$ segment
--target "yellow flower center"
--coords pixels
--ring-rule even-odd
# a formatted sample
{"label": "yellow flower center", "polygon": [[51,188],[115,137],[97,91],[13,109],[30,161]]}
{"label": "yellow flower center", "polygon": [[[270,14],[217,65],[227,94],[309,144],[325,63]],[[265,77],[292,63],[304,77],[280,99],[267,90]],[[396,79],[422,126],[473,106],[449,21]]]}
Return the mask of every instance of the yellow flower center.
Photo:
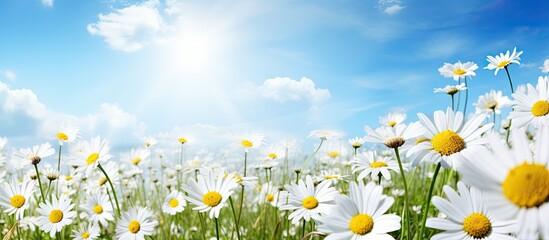
{"label": "yellow flower center", "polygon": [[533,104],[531,111],[534,116],[538,117],[546,115],[549,113],[549,102],[544,100],[540,100]]}
{"label": "yellow flower center", "polygon": [[275,196],[271,194],[267,194],[266,199],[268,202],[273,202],[275,197],[273,197]]}
{"label": "yellow flower center", "polygon": [[314,196],[310,196],[305,198],[304,198],[302,202],[303,207],[310,210],[316,208],[318,205],[318,201]]}
{"label": "yellow flower center", "polygon": [[104,185],[107,181],[108,180],[104,177],[101,177],[99,180],[99,186],[100,186]]}
{"label": "yellow flower center", "polygon": [[18,195],[15,195],[10,198],[10,202],[13,207],[17,208],[21,208],[24,204],[26,200],[22,195],[16,194]]}
{"label": "yellow flower center", "polygon": [[169,202],[169,206],[172,208],[174,208],[178,206],[179,205],[179,201],[175,198],[171,199]]}
{"label": "yellow flower center", "polygon": [[59,132],[58,134],[57,132],[57,139],[61,141],[66,141],[68,140],[68,136],[64,133],[63,132]]}
{"label": "yellow flower center", "polygon": [[85,231],[82,235],[83,240],[84,239],[88,239],[90,235],[90,233],[86,232]]}
{"label": "yellow flower center", "polygon": [[450,130],[445,130],[437,134],[431,139],[431,143],[434,150],[442,155],[448,156],[453,154],[459,152],[465,148],[465,143],[463,139],[456,133]]}
{"label": "yellow flower center", "polygon": [[364,235],[368,233],[373,229],[374,222],[372,218],[372,217],[367,214],[358,214],[353,217],[350,222],[349,225],[350,230],[354,233],[360,235]]}
{"label": "yellow flower center", "polygon": [[452,95],[456,94],[459,90],[459,89],[455,87],[452,87],[446,90],[446,92],[447,94]]}
{"label": "yellow flower center", "polygon": [[132,164],[134,165],[138,165],[142,160],[141,158],[135,158],[132,160]]}
{"label": "yellow flower center", "polygon": [[152,146],[151,145],[151,143],[149,142],[145,142],[145,146],[148,147]]}
{"label": "yellow flower center", "polygon": [[524,163],[510,170],[502,185],[503,193],[510,201],[519,206],[528,208],[537,207],[549,201],[549,170],[544,165],[538,164],[533,164],[524,162]]}
{"label": "yellow flower center", "polygon": [[133,234],[135,234],[140,231],[140,223],[138,221],[134,220],[130,222],[128,226],[128,230]]}
{"label": "yellow flower center", "polygon": [[211,207],[215,207],[216,206],[221,202],[222,198],[221,194],[215,191],[214,191],[204,194],[202,201],[203,199],[203,203]]}
{"label": "yellow flower center", "polygon": [[370,165],[370,167],[375,168],[387,167],[388,166],[387,163],[380,161],[376,161],[378,162],[372,162]]}
{"label": "yellow flower center", "polygon": [[467,72],[463,69],[456,69],[452,72],[456,75],[462,75],[466,73]]}
{"label": "yellow flower center", "polygon": [[179,138],[178,141],[179,142],[182,144],[186,143],[187,141],[187,139],[182,137],[183,138]]}
{"label": "yellow flower center", "polygon": [[489,109],[493,110],[498,106],[498,102],[496,101],[490,101],[486,103],[486,108]]}
{"label": "yellow flower center", "polygon": [[398,124],[397,123],[396,121],[390,121],[388,124],[388,126],[393,127]]}
{"label": "yellow flower center", "polygon": [[498,68],[502,68],[510,64],[512,62],[509,60],[503,60],[505,61],[501,61],[500,64],[499,62],[497,66]]}
{"label": "yellow flower center", "polygon": [[273,153],[269,153],[268,156],[269,158],[274,159],[278,158],[277,154]]}
{"label": "yellow flower center", "polygon": [[352,146],[354,148],[359,148],[363,145],[362,144],[357,142],[358,143],[353,143]]}
{"label": "yellow flower center", "polygon": [[253,147],[253,143],[251,141],[247,140],[243,140],[242,139],[241,144],[244,148],[251,148]]}
{"label": "yellow flower center", "polygon": [[463,224],[463,230],[475,239],[484,238],[490,234],[492,227],[490,220],[484,215],[480,213],[473,213],[464,219]]}
{"label": "yellow flower center", "polygon": [[340,177],[336,175],[327,175],[323,178],[330,180],[328,179],[337,179]]}
{"label": "yellow flower center", "polygon": [[328,156],[332,158],[335,158],[341,155],[340,154],[338,151],[330,151],[332,152],[328,152]]}
{"label": "yellow flower center", "polygon": [[97,205],[93,207],[93,211],[97,214],[99,214],[103,213],[103,209],[101,205]]}
{"label": "yellow flower center", "polygon": [[60,222],[63,218],[63,212],[61,210],[55,209],[50,212],[49,219],[51,223],[56,223]]}
{"label": "yellow flower center", "polygon": [[97,153],[93,153],[89,155],[86,160],[88,166],[89,165],[90,165],[94,163],[98,160],[99,156],[99,154]]}
{"label": "yellow flower center", "polygon": [[65,178],[66,181],[69,181],[73,179],[73,176],[69,175],[68,174]]}

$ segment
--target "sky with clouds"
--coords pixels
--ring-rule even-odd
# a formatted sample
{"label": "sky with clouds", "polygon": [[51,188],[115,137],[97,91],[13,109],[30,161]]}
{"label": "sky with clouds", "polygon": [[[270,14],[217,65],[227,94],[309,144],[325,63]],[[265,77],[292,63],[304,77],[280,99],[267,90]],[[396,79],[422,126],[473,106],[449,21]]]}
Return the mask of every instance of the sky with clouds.
{"label": "sky with clouds", "polygon": [[481,69],[488,64],[485,57],[516,48],[524,52],[521,66],[513,65],[510,70],[516,85],[535,82],[538,76],[549,73],[549,2],[500,0],[488,1],[389,0],[349,1],[186,1],[170,0],[126,1],[9,0],[0,2],[0,136],[7,136],[16,144],[37,144],[57,132],[60,125],[77,125],[85,136],[106,135],[118,144],[138,142],[146,135],[167,136],[174,132],[193,132],[197,135],[204,134],[204,143],[233,133],[256,132],[266,135],[268,140],[288,137],[305,138],[310,130],[328,128],[345,132],[347,137],[362,136],[364,125],[377,126],[378,116],[396,109],[403,109],[413,121],[418,111],[428,113],[448,106],[448,100],[444,94],[432,94],[433,88],[453,84],[453,80],[443,78],[437,70],[445,63],[473,61],[480,67],[475,78],[469,84],[472,105],[478,96],[492,89],[500,89],[509,96],[506,76]]}

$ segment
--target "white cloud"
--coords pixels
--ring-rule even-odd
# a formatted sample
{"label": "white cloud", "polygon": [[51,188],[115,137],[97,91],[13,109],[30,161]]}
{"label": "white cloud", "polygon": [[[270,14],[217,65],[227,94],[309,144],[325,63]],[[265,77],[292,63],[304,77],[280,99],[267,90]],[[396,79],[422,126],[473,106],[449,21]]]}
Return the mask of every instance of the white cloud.
{"label": "white cloud", "polygon": [[379,0],[378,3],[377,8],[381,10],[385,13],[389,15],[394,15],[398,13],[403,9],[405,8],[402,4],[400,0]]}
{"label": "white cloud", "polygon": [[258,91],[262,97],[269,99],[273,99],[280,102],[304,100],[307,100],[313,104],[321,103],[327,100],[331,97],[330,91],[326,89],[317,88],[312,80],[304,77],[297,81],[287,77],[282,78],[278,77],[276,78],[268,79],[264,81],[262,86],[258,87]]}
{"label": "white cloud", "polygon": [[4,74],[7,79],[13,82],[14,81],[15,81],[17,76],[13,71],[9,70],[5,70]]}
{"label": "white cloud", "polygon": [[93,35],[97,35],[103,37],[108,44],[114,49],[128,52],[132,52],[140,50],[147,44],[154,40],[156,33],[162,30],[164,24],[157,8],[158,1],[151,0],[151,1],[136,5],[131,5],[125,8],[114,10],[116,11],[105,15],[99,13],[99,22],[88,24],[86,29]]}
{"label": "white cloud", "polygon": [[47,7],[53,7],[54,1],[55,0],[41,0],[42,4]]}
{"label": "white cloud", "polygon": [[542,73],[549,73],[549,59],[546,59],[544,62],[543,66],[541,68]]}
{"label": "white cloud", "polygon": [[528,69],[536,67],[536,64],[532,62],[527,62],[525,63],[521,63],[519,66],[519,68],[526,68]]}
{"label": "white cloud", "polygon": [[115,143],[124,143],[128,142],[128,137],[135,136],[133,137],[142,136],[145,129],[145,124],[132,115],[115,105],[107,103],[103,103],[96,113],[81,117],[68,114],[57,113],[47,108],[43,103],[39,101],[37,96],[31,89],[12,89],[0,81],[0,131],[6,136],[11,137],[26,138],[34,140],[38,138],[51,140],[55,134],[63,124],[77,127],[81,130],[83,136],[99,135],[113,139]]}

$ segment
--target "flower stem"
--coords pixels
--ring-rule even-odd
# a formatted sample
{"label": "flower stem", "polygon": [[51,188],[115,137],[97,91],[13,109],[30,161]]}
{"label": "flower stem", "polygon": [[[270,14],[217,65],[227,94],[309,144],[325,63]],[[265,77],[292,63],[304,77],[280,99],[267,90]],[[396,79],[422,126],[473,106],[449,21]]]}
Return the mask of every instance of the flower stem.
{"label": "flower stem", "polygon": [[324,141],[322,138],[321,141],[319,145],[315,151],[314,151],[312,155],[307,158],[304,164],[301,169],[301,171],[305,171],[304,170],[306,167],[308,163],[317,153],[320,149]]}
{"label": "flower stem", "polygon": [[[238,218],[237,225],[240,225],[241,215],[242,215],[243,207],[244,196],[245,186],[243,185],[242,184],[241,189],[240,202]],[[244,153],[244,172],[243,176],[246,177],[247,173],[247,149]]]}
{"label": "flower stem", "polygon": [[42,187],[40,176],[37,166],[37,164],[33,164],[36,172],[39,185],[40,192],[41,194],[42,200],[45,204],[45,198]]}
{"label": "flower stem", "polygon": [[[395,149],[394,147],[395,154],[397,158],[401,175],[403,180],[405,194],[404,198],[404,202],[403,225],[404,227],[404,224],[409,223],[409,219],[408,202],[408,189],[405,175],[400,156],[398,149],[398,147],[396,147]],[[405,233],[407,238],[408,239],[410,235],[409,230],[410,232],[410,224],[407,224],[407,229]]]}
{"label": "flower stem", "polygon": [[466,92],[465,94],[465,98],[464,109],[463,114],[464,118],[466,117],[466,113],[468,101],[468,93],[469,89],[467,83],[467,79],[465,76],[464,80],[465,86],[466,87],[465,92]]}
{"label": "flower stem", "polygon": [[455,111],[454,104],[454,96],[452,93],[451,97],[451,101],[452,105],[450,106],[452,106],[452,110]]}
{"label": "flower stem", "polygon": [[[61,175],[60,169],[61,155],[62,149],[62,145],[59,145],[58,162],[57,171],[58,169],[58,174]],[[59,179],[56,183],[56,195],[60,194],[59,193]]]}
{"label": "flower stem", "polygon": [[513,87],[512,80],[509,73],[508,68],[506,65],[504,68],[507,74],[510,86],[512,93],[514,93],[514,89]]}
{"label": "flower stem", "polygon": [[118,200],[116,194],[115,188],[114,188],[113,184],[108,175],[104,169],[101,164],[98,164],[99,169],[100,169],[105,176],[112,190],[116,205],[118,214],[119,217],[121,214],[121,212]]}
{"label": "flower stem", "polygon": [[218,240],[220,239],[219,234],[219,233],[218,218],[215,218],[216,232],[216,239]]}
{"label": "flower stem", "polygon": [[425,202],[424,212],[422,220],[422,222],[419,234],[419,239],[423,239],[423,235],[425,230],[425,226],[428,215],[430,204],[431,199],[433,191],[437,176],[439,172],[441,167],[441,163],[439,162],[436,167],[433,178],[431,182],[427,198]]}
{"label": "flower stem", "polygon": [[229,197],[229,200],[231,208],[233,215],[234,218],[236,231],[237,235],[237,239],[239,240],[241,239],[240,232],[239,223],[237,222],[237,218],[236,213],[234,209],[234,205],[231,197]]}

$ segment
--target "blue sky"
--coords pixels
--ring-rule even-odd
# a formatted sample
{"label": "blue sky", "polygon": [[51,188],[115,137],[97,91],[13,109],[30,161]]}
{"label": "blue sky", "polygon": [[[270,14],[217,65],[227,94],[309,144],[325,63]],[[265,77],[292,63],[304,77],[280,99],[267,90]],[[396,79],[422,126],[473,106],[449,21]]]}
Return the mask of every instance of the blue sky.
{"label": "blue sky", "polygon": [[453,84],[453,80],[443,78],[437,70],[444,62],[473,61],[479,65],[476,76],[469,84],[471,109],[478,96],[492,89],[499,89],[509,96],[508,84],[504,71],[495,76],[492,71],[484,70],[487,55],[495,55],[515,47],[524,52],[521,66],[511,65],[510,70],[516,85],[535,82],[549,54],[549,5],[548,1],[433,1],[385,0],[377,1],[132,1],[4,0],[0,3],[0,99],[0,136],[7,136],[17,144],[36,144],[57,131],[60,123],[79,125],[85,136],[104,135],[119,143],[139,141],[145,135],[166,136],[172,132],[193,133],[207,142],[220,135],[256,132],[265,134],[268,140],[287,137],[304,138],[310,130],[324,128],[335,129],[345,132],[347,137],[362,136],[364,125],[377,126],[378,117],[394,109],[404,109],[410,120],[416,120],[416,112],[430,113],[448,106],[449,98],[443,94],[432,94],[433,88]]}

